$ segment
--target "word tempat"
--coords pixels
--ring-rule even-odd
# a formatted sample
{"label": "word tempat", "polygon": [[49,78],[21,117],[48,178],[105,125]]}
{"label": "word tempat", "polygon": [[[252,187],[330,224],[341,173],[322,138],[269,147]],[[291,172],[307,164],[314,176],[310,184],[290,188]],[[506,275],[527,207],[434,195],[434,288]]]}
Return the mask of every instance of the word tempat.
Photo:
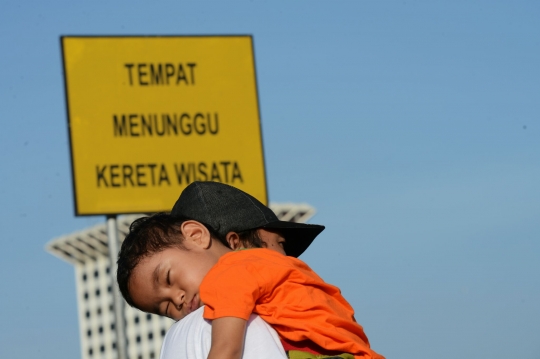
{"label": "word tempat", "polygon": [[196,63],[125,63],[124,66],[126,68],[130,86],[136,85],[143,86],[170,85],[195,85],[195,69],[197,65]]}

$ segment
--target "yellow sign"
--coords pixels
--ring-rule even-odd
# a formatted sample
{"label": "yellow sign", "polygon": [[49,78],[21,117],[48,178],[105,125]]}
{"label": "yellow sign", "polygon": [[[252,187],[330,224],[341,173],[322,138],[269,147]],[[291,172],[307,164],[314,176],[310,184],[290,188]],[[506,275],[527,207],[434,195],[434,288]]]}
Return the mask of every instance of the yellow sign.
{"label": "yellow sign", "polygon": [[196,36],[192,37],[62,37],[64,65],[76,215],[90,215],[170,211],[181,191],[192,181],[217,181],[237,187],[251,194],[262,202],[267,203],[266,185],[252,40],[251,36]]}

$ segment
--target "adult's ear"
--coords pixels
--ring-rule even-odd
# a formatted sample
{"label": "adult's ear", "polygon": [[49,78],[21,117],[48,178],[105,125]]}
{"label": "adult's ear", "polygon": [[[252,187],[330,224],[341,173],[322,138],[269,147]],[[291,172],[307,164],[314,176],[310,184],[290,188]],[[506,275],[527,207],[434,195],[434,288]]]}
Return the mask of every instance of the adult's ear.
{"label": "adult's ear", "polygon": [[194,245],[204,249],[208,249],[211,245],[212,240],[211,235],[207,228],[201,223],[193,220],[189,220],[181,223],[180,229],[185,241],[187,246]]}
{"label": "adult's ear", "polygon": [[225,238],[231,249],[236,250],[242,247],[242,244],[239,236],[238,233],[234,232],[228,232]]}

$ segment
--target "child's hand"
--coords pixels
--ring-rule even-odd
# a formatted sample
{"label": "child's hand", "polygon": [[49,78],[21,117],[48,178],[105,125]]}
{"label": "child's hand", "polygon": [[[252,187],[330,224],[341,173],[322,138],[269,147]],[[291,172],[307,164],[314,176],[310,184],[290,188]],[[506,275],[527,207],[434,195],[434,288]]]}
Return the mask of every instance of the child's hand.
{"label": "child's hand", "polygon": [[212,343],[208,358],[209,359],[241,359],[246,327],[246,320],[235,317],[225,317],[221,318],[215,319],[212,322]]}

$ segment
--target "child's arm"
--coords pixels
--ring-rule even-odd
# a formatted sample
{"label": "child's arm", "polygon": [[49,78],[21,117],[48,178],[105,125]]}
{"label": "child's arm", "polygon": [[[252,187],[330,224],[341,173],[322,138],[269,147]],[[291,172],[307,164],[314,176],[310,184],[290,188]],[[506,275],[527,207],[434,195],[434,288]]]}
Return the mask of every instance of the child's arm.
{"label": "child's arm", "polygon": [[244,341],[247,320],[235,317],[223,317],[212,320],[212,333],[211,348],[207,359],[241,359]]}

